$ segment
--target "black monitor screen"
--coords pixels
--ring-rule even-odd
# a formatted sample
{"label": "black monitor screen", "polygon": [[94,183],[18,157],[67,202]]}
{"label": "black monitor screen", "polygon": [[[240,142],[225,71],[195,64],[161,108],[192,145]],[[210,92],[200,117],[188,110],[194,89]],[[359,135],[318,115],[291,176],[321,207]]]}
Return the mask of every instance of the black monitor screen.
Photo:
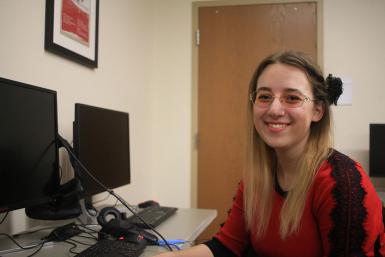
{"label": "black monitor screen", "polygon": [[[75,153],[81,162],[89,171],[94,176],[107,187],[112,189],[121,186],[126,185],[130,183],[130,164],[129,141],[129,118],[128,113],[77,103],[75,107],[74,138],[74,149]],[[84,191],[84,197],[89,197],[95,194],[105,191],[97,184],[83,171],[79,170]]]}
{"label": "black monitor screen", "polygon": [[26,207],[45,202],[49,200],[59,184],[58,159],[58,153],[56,141],[57,129],[57,123],[56,92],[54,91],[6,79],[0,78],[0,119],[1,123],[0,130],[0,212],[3,212]]}
{"label": "black monitor screen", "polygon": [[369,158],[369,172],[370,176],[375,177],[385,177],[385,124],[370,124],[370,135]]}

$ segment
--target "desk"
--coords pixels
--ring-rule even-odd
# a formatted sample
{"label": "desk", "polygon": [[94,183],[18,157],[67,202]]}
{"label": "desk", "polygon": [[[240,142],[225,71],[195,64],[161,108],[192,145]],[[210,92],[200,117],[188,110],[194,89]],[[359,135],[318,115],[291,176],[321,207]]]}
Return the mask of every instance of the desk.
{"label": "desk", "polygon": [[[156,228],[158,232],[162,234],[167,240],[176,239],[182,239],[189,242],[192,244],[199,235],[213,220],[217,214],[217,210],[199,209],[191,209],[179,208],[177,212],[171,217],[165,221]],[[72,246],[64,242],[56,243],[49,242],[34,256],[41,257],[48,257],[75,256],[68,251]],[[37,249],[33,249],[26,251],[20,251],[4,252],[4,249],[11,249],[15,247],[9,239],[2,237],[0,243],[0,255],[6,257],[23,257],[34,252]],[[31,245],[39,239],[45,236],[49,233],[49,230],[44,230],[21,236],[15,239],[22,245]],[[149,257],[167,251],[165,248],[157,246],[147,246],[141,257]],[[87,247],[79,245],[75,250],[79,252]]]}
{"label": "desk", "polygon": [[385,202],[385,190],[384,192],[382,188],[382,191],[377,191],[377,193],[383,203]]}

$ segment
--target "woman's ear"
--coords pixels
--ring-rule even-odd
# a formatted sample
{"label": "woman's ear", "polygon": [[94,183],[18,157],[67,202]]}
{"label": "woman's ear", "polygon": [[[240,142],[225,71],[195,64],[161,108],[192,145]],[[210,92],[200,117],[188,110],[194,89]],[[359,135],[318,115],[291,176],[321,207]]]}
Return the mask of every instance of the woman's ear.
{"label": "woman's ear", "polygon": [[313,115],[312,120],[313,122],[317,122],[322,119],[323,115],[325,111],[324,103],[316,103],[314,106],[313,111]]}

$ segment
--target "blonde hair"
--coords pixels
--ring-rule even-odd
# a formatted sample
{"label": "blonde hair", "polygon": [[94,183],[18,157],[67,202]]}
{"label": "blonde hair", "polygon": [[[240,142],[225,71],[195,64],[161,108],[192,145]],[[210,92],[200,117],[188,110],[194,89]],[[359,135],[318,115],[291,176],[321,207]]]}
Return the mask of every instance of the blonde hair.
{"label": "blonde hair", "polygon": [[[327,87],[321,71],[317,65],[307,56],[302,53],[294,52],[282,52],[270,56],[264,59],[258,67],[255,72],[250,83],[249,93],[255,91],[258,79],[267,66],[276,63],[281,63],[295,67],[303,71],[306,75],[312,88],[313,97],[317,101],[314,103],[324,105],[324,115],[320,121],[311,123],[310,134],[302,156],[298,163],[298,175],[294,182],[294,186],[288,193],[281,210],[280,217],[280,234],[282,239],[299,230],[302,215],[305,205],[308,191],[316,173],[323,161],[330,155],[332,143],[331,136],[331,117],[330,104],[327,91]],[[274,181],[277,162],[274,150],[265,143],[258,134],[254,126],[253,117],[253,104],[250,102],[247,109],[248,120],[247,129],[247,154],[244,173],[244,181],[245,189],[244,193],[245,215],[246,223],[248,230],[255,226],[257,237],[262,237],[265,233],[269,224],[271,211],[273,202]]]}

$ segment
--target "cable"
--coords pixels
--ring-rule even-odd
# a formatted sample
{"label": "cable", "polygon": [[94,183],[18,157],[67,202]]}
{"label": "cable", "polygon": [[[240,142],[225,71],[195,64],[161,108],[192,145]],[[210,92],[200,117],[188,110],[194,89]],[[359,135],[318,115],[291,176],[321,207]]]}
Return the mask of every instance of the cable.
{"label": "cable", "polygon": [[123,199],[112,190],[109,192],[115,197],[131,212],[149,228],[154,232],[164,241],[166,245],[169,249],[171,251],[173,251],[172,247],[168,244],[167,240],[156,230],[155,229],[152,225],[148,224],[143,218],[136,214],[134,210],[129,207],[129,206],[124,199]]}
{"label": "cable", "polygon": [[69,143],[62,137],[58,134],[57,137],[73,159],[79,164],[83,171],[85,171],[89,177],[93,179],[96,183],[111,195],[115,197],[118,200],[134,215],[149,228],[155,233],[163,240],[170,251],[173,251],[172,247],[168,244],[167,240],[157,231],[156,231],[154,227],[149,224],[132,209],[126,201],[112,190],[112,189],[108,188],[93,175],[81,162],[76,156],[73,152]]}
{"label": "cable", "polygon": [[8,215],[9,211],[7,211],[0,222],[1,225],[5,220]]}
{"label": "cable", "polygon": [[[119,202],[117,198],[114,205],[113,204],[114,207],[117,206],[118,202]],[[132,207],[132,205],[129,206]]]}
{"label": "cable", "polygon": [[79,235],[77,235],[77,237],[81,237],[93,239],[97,240],[99,239],[90,232],[86,231],[80,228],[84,228],[89,230],[95,233],[97,233],[99,232],[88,228],[83,225],[77,225],[78,229],[79,229],[84,233],[88,234],[89,236],[90,237]]}
{"label": "cable", "polygon": [[66,241],[62,241],[69,244],[73,246],[69,249],[69,252],[76,255],[80,253],[81,252],[78,252],[72,251],[77,248],[77,245],[75,243],[71,242],[68,241],[68,240],[64,240]]}
{"label": "cable", "polygon": [[45,227],[41,228],[28,231],[24,231],[20,233],[14,234],[13,237],[18,237],[22,235],[31,234],[39,231],[51,229],[55,229],[61,227],[59,226],[47,226],[49,227]]}
{"label": "cable", "polygon": [[31,257],[38,253],[43,247],[46,242],[48,242],[47,240],[43,240],[43,241],[37,244],[29,246],[23,246],[18,243],[13,237],[5,233],[0,233],[0,236],[4,236],[8,237],[11,241],[21,249],[23,250],[27,250],[32,249],[38,247],[39,247],[36,251],[26,257]]}
{"label": "cable", "polygon": [[96,217],[98,215],[98,211],[96,209],[91,202],[91,204],[89,204],[85,203],[85,209],[90,216]]}
{"label": "cable", "polygon": [[[189,242],[185,240],[168,240],[167,243],[171,246],[175,247],[177,250],[181,250],[181,247],[179,247],[179,244],[184,244]],[[165,246],[166,244],[166,242],[164,241],[159,241],[158,244],[160,246]]]}
{"label": "cable", "polygon": [[169,245],[175,247],[178,251],[182,249],[176,244],[171,244]]}
{"label": "cable", "polygon": [[91,246],[95,244],[85,243],[71,238],[69,239],[65,240],[68,241],[70,241],[75,243],[78,244],[84,245],[87,246]]}
{"label": "cable", "polygon": [[43,247],[44,245],[47,241],[43,241],[40,245],[40,246],[36,251],[26,257],[31,257],[38,253]]}
{"label": "cable", "polygon": [[91,239],[98,240],[97,237],[94,236],[90,233],[85,231],[82,232],[90,235],[92,235],[92,236],[77,235],[75,236],[78,237],[82,238]]}
{"label": "cable", "polygon": [[[92,229],[88,227],[86,226],[88,225],[81,224],[76,225],[83,228],[84,228],[91,231],[95,233],[99,233],[100,231],[93,229]],[[90,234],[92,233],[89,232],[85,232]],[[91,225],[93,225],[92,223]]]}
{"label": "cable", "polygon": [[39,242],[38,244],[29,246],[23,246],[18,243],[13,237],[8,234],[4,233],[0,233],[0,236],[6,236],[8,238],[16,245],[20,248],[24,250],[26,250],[34,248],[38,246],[43,242],[45,243],[45,241]]}

